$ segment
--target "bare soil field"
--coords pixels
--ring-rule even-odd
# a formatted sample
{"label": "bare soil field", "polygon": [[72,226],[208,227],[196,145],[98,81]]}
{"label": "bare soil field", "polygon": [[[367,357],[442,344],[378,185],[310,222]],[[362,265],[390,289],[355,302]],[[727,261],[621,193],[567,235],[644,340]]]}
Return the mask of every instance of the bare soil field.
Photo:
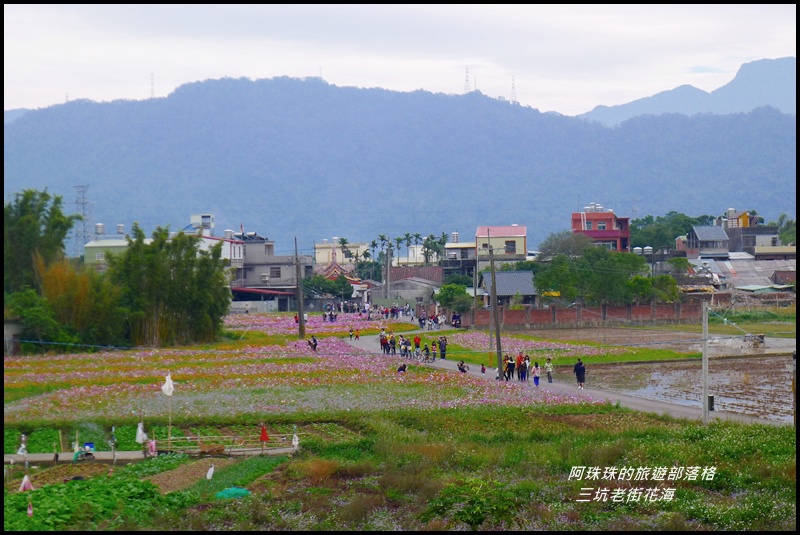
{"label": "bare soil field", "polygon": [[158,486],[161,493],[166,494],[173,491],[182,490],[189,487],[206,478],[207,473],[213,462],[215,470],[236,462],[236,459],[230,458],[202,458],[195,461],[191,461],[182,465],[175,469],[152,476],[146,479]]}

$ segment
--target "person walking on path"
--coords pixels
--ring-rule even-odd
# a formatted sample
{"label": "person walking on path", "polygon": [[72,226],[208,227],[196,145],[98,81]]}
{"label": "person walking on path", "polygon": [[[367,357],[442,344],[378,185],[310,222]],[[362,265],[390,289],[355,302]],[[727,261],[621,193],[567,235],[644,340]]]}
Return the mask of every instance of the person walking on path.
{"label": "person walking on path", "polygon": [[539,388],[540,374],[541,370],[539,366],[538,362],[535,362],[532,371],[532,373],[535,387]]}
{"label": "person walking on path", "polygon": [[356,328],[358,329],[355,329],[355,340],[360,340],[360,329]]}
{"label": "person walking on path", "polygon": [[349,333],[350,340],[353,340],[354,336],[354,329],[351,327],[350,326]]}
{"label": "person walking on path", "polygon": [[524,359],[517,365],[517,376],[519,381],[523,382],[527,381],[529,370],[528,366],[529,362]]}
{"label": "person walking on path", "polygon": [[586,370],[585,366],[579,357],[578,360],[574,367],[574,373],[575,373],[579,389],[584,389],[585,378]]}
{"label": "person walking on path", "polygon": [[546,372],[548,381],[548,383],[553,383],[553,375],[552,375],[554,370],[552,362],[550,357],[548,357],[545,364],[544,368]]}
{"label": "person walking on path", "polygon": [[508,362],[506,374],[506,381],[508,381],[514,378],[515,366],[515,361],[513,357],[509,356],[507,362]]}
{"label": "person walking on path", "polygon": [[421,338],[418,333],[416,334],[413,340],[414,344],[414,350],[418,352],[420,350],[421,344]]}

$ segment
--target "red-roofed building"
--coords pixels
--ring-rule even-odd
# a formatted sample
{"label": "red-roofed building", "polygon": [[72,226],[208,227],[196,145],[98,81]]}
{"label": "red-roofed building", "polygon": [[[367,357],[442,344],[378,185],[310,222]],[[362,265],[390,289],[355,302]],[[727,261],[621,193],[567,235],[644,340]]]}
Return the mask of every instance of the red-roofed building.
{"label": "red-roofed building", "polygon": [[596,245],[604,247],[612,251],[630,252],[630,218],[621,218],[616,216],[612,209],[605,210],[601,204],[591,203],[580,212],[573,212],[571,230],[576,233],[581,233],[591,238]]}

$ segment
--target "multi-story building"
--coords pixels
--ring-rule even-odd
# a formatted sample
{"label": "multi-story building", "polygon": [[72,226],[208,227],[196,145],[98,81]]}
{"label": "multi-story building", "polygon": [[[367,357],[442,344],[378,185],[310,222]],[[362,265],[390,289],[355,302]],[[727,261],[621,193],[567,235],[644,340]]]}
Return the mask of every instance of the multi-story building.
{"label": "multi-story building", "polygon": [[450,275],[458,275],[474,277],[475,273],[477,253],[475,241],[463,242],[459,241],[459,232],[453,232],[451,235],[451,241],[445,244],[445,252],[444,257],[440,263],[443,269],[444,278]]}
{"label": "multi-story building", "polygon": [[617,217],[612,209],[605,210],[601,204],[591,203],[580,212],[573,212],[571,228],[573,232],[581,233],[591,238],[597,246],[601,246],[613,251],[630,252],[630,219]]}
{"label": "multi-story building", "polygon": [[364,259],[364,253],[369,250],[369,244],[365,243],[346,243],[343,247],[340,239],[334,236],[330,243],[327,239],[323,239],[322,243],[314,243],[314,255],[316,266],[326,266],[334,262],[347,269],[355,266],[356,262]]}
{"label": "multi-story building", "polygon": [[[84,245],[84,264],[102,273],[108,268],[108,256],[124,253],[127,249],[128,245],[128,238],[125,234],[123,223],[116,226],[116,234],[105,234],[105,226],[102,222],[95,225],[95,231],[93,239]],[[152,239],[146,238],[144,243],[151,243]]]}
{"label": "multi-story building", "polygon": [[490,253],[493,253],[496,265],[500,263],[517,262],[526,260],[527,252],[527,227],[523,225],[512,224],[507,226],[481,226],[477,228],[475,240],[475,253],[478,272],[488,268],[490,264]]}
{"label": "multi-story building", "polygon": [[[685,240],[685,247],[687,258],[691,259],[704,258],[716,258],[727,259],[729,256],[729,239],[727,234],[723,228],[715,225],[709,226],[694,225],[687,234]],[[676,240],[676,245],[684,248],[684,244]]]}
{"label": "multi-story building", "polygon": [[266,301],[266,310],[287,311],[297,309],[296,294],[298,286],[298,273],[300,280],[313,275],[313,257],[308,255],[275,255],[274,241],[259,235],[255,232],[237,232],[225,230],[225,238],[241,241],[243,249],[243,260],[241,269],[237,270],[231,285],[235,300]]}

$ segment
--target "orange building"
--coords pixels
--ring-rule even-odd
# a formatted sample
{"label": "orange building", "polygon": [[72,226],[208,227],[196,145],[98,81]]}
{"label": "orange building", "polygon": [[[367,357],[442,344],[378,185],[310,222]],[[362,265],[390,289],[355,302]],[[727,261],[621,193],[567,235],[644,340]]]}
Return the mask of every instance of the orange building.
{"label": "orange building", "polygon": [[585,207],[583,212],[572,212],[572,223],[571,227],[573,232],[581,233],[591,238],[596,245],[605,247],[611,251],[630,252],[630,218],[620,218],[615,215],[612,209],[605,210],[601,204],[591,203]]}

